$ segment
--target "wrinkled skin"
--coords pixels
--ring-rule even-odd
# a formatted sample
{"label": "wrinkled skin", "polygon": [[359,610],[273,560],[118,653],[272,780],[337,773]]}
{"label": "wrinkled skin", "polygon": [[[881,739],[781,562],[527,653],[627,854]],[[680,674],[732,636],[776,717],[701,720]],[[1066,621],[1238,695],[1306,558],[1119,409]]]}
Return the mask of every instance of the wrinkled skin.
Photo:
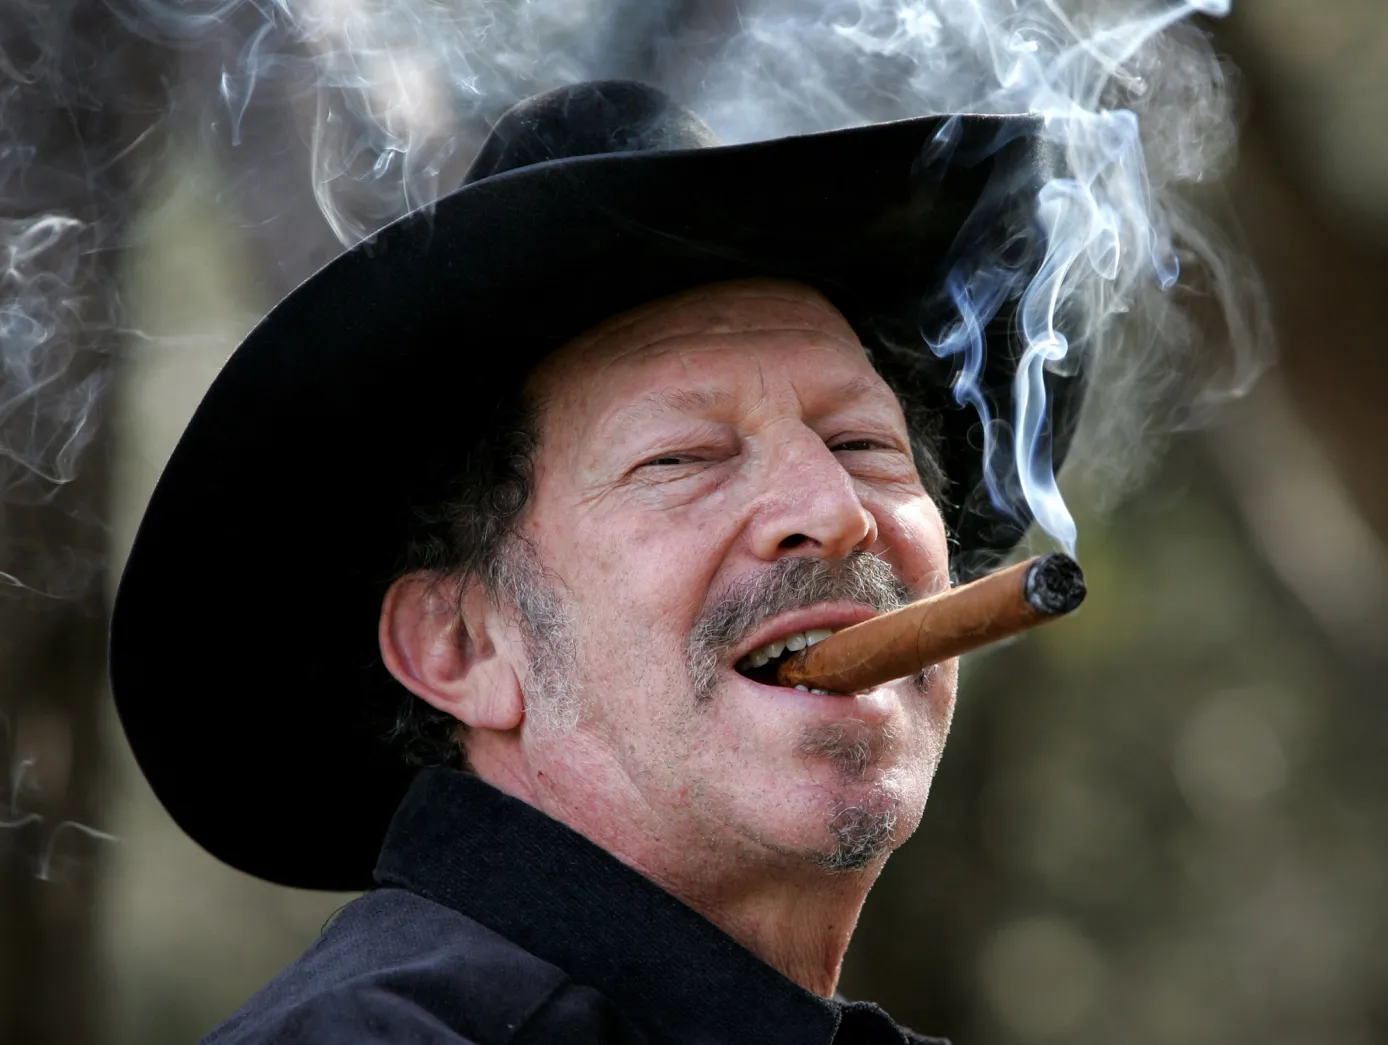
{"label": "wrinkled skin", "polygon": [[[953,714],[956,665],[853,696],[821,696],[756,684],[733,670],[738,657],[766,641],[803,628],[847,626],[876,612],[842,599],[800,608],[760,622],[724,656],[709,692],[696,694],[687,652],[692,630],[720,600],[792,556],[837,562],[861,549],[881,558],[915,598],[947,586],[945,528],[913,465],[903,413],[844,318],[820,295],[795,283],[748,281],[699,288],[613,318],[562,348],[533,374],[528,388],[541,408],[533,492],[519,526],[566,613],[576,720],[554,727],[527,712],[527,651],[513,608],[496,605],[475,582],[455,601],[420,577],[397,581],[383,608],[381,635],[386,664],[407,688],[466,723],[468,759],[479,776],[575,828],[689,903],[766,961],[811,990],[831,994],[858,912],[890,849],[907,839],[919,821]],[[848,871],[826,861],[854,830],[867,841]]]}

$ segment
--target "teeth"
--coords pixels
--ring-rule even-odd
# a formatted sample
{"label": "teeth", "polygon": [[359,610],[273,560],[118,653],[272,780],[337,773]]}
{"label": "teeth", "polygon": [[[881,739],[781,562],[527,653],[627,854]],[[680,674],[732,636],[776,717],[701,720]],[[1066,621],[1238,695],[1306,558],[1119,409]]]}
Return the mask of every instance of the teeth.
{"label": "teeth", "polygon": [[809,687],[803,684],[798,684],[793,687],[797,690],[804,692],[810,692]]}
{"label": "teeth", "polygon": [[795,633],[784,638],[767,644],[751,652],[740,662],[739,667],[745,670],[762,667],[771,661],[780,657],[783,653],[799,651],[824,640],[833,634],[832,629],[820,628]]}

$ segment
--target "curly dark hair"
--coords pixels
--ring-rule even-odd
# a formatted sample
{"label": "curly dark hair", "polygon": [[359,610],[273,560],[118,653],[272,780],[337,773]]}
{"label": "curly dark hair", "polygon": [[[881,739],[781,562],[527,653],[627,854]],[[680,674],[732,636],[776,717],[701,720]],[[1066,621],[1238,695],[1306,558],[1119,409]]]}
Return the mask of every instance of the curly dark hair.
{"label": "curly dark hair", "polygon": [[[539,435],[539,408],[520,387],[511,391],[494,409],[481,437],[469,449],[457,473],[436,500],[415,509],[416,529],[405,550],[398,576],[422,572],[460,585],[476,578],[491,596],[499,596],[508,547],[531,494],[534,458]],[[387,739],[414,765],[441,765],[467,769],[459,720],[412,694],[404,694],[391,722]],[[910,383],[907,371],[891,364],[892,355],[869,352],[869,358],[901,403],[911,440],[914,461],[925,488],[938,503],[943,498],[947,481],[939,464],[937,412],[908,391]]]}
{"label": "curly dark hair", "polygon": [[[510,390],[492,411],[478,439],[471,444],[457,472],[433,502],[415,507],[415,529],[405,549],[398,576],[421,573],[458,583],[479,579],[490,595],[497,596],[507,542],[514,537],[517,520],[530,500],[533,463],[538,437],[538,412],[521,387]],[[387,736],[410,764],[467,767],[456,718],[412,694],[404,694]]]}

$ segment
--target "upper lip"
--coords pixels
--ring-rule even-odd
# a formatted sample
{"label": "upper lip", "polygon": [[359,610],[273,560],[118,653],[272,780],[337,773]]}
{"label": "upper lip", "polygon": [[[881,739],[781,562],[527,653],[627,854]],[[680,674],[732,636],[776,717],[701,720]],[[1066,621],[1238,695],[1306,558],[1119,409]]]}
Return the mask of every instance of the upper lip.
{"label": "upper lip", "polygon": [[820,628],[827,628],[837,631],[880,615],[880,611],[870,606],[845,601],[832,603],[823,603],[783,613],[767,619],[735,650],[732,662],[735,666],[747,655],[760,647],[799,632]]}

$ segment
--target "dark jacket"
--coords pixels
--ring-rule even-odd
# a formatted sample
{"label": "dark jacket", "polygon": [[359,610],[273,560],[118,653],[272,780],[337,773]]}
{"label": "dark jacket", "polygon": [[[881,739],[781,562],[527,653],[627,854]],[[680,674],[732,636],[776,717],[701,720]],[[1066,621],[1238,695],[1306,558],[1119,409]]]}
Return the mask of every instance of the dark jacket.
{"label": "dark jacket", "polygon": [[931,1041],[901,1029],[876,1005],[820,999],[765,964],[696,912],[577,833],[537,810],[463,773],[432,768],[421,772],[393,820],[375,872],[381,886],[345,907],[313,946],[207,1039],[207,1045],[356,1045],[496,1045],[629,1043],[789,1045],[917,1045]]}

